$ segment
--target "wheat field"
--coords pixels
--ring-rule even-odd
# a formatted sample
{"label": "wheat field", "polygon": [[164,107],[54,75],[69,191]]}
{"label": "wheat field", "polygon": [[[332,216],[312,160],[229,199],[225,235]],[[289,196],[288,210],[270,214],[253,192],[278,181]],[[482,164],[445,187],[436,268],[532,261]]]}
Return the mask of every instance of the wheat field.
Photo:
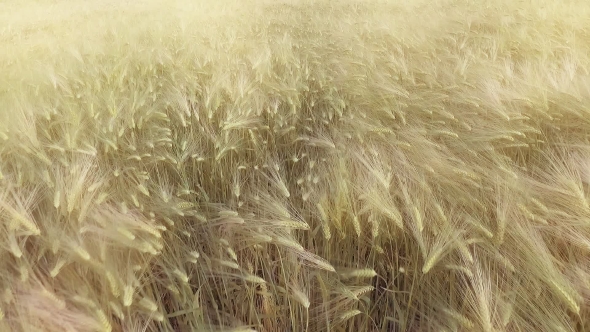
{"label": "wheat field", "polygon": [[518,331],[590,331],[590,2],[583,0],[149,0],[127,1],[103,0],[0,0],[0,332],[143,332],[170,331],[261,332]]}

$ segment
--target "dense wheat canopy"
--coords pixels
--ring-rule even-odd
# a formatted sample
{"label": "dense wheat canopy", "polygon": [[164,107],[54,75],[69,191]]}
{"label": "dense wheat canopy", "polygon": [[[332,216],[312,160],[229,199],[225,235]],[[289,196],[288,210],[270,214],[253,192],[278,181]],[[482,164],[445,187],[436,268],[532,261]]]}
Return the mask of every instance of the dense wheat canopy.
{"label": "dense wheat canopy", "polygon": [[583,0],[286,0],[142,0],[138,1],[4,0],[0,2],[0,331],[98,332],[141,331],[343,331],[362,332],[411,331],[590,331],[590,2]]}

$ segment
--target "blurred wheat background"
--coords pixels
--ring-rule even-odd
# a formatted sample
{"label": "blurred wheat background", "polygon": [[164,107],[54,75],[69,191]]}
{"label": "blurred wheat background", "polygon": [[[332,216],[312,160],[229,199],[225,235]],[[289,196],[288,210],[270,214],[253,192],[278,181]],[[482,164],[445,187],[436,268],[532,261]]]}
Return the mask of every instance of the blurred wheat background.
{"label": "blurred wheat background", "polygon": [[0,0],[0,331],[48,332],[189,331],[332,331],[336,332],[437,331],[590,331],[590,2],[582,0],[418,0],[160,1]]}

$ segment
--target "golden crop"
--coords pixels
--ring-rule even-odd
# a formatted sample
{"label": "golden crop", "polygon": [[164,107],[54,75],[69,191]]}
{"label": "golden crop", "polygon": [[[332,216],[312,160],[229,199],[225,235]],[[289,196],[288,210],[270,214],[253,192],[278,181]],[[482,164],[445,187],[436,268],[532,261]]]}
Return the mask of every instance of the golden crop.
{"label": "golden crop", "polygon": [[590,331],[590,2],[583,0],[142,0],[136,1],[0,0],[0,331],[98,332],[149,331],[369,332],[404,331]]}

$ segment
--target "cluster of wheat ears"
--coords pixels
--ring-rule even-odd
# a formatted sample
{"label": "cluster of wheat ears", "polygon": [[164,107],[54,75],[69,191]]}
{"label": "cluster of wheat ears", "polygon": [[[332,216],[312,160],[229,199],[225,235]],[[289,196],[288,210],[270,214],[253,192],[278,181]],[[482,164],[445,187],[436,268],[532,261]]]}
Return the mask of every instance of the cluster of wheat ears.
{"label": "cluster of wheat ears", "polygon": [[0,6],[0,331],[34,332],[201,331],[356,331],[590,331],[590,2],[583,0],[417,0],[159,1],[1,0]]}

